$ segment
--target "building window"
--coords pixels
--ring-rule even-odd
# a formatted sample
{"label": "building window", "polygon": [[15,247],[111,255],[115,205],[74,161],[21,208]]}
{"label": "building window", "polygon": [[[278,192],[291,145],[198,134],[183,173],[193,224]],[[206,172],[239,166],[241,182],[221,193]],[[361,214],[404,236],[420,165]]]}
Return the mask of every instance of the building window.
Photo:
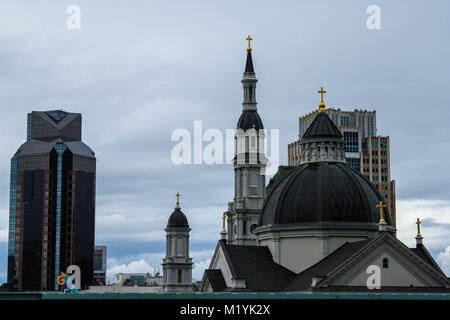
{"label": "building window", "polygon": [[345,146],[345,152],[359,152],[359,137],[358,132],[344,132]]}
{"label": "building window", "polygon": [[178,283],[181,283],[182,281],[182,270],[180,269],[178,269]]}
{"label": "building window", "polygon": [[389,267],[389,263],[387,258],[384,258],[383,261],[383,269],[388,269]]}

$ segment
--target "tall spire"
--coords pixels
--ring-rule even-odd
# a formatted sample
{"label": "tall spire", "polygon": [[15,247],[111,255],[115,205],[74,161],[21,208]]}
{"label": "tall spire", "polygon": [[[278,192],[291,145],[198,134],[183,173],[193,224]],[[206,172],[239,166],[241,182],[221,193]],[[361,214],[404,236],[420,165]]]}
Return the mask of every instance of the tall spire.
{"label": "tall spire", "polygon": [[253,65],[251,51],[252,53],[251,40],[253,40],[254,39],[250,37],[250,35],[248,35],[248,37],[245,39],[248,41],[247,54],[247,58],[245,70],[245,73],[254,73],[254,70]]}
{"label": "tall spire", "polygon": [[256,84],[257,80],[255,75],[252,58],[252,49],[250,41],[254,39],[249,36],[245,39],[248,41],[247,53],[247,57],[245,69],[242,80],[244,92],[243,107],[243,111],[257,111],[255,96]]}

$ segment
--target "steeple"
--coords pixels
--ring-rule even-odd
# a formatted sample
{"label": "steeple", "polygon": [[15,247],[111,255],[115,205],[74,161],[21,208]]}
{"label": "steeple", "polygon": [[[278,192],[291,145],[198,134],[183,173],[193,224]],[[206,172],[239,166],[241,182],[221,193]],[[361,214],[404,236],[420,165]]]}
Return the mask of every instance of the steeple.
{"label": "steeple", "polygon": [[257,245],[257,239],[253,231],[257,226],[259,217],[265,198],[265,168],[268,161],[264,153],[264,146],[265,136],[263,124],[257,110],[256,93],[256,80],[252,58],[251,36],[245,38],[248,42],[247,50],[247,58],[242,80],[243,88],[243,95],[242,112],[237,124],[235,136],[236,146],[233,161],[235,180],[235,189],[233,202],[229,203],[228,210],[223,218],[228,217],[227,229],[223,226],[221,233],[221,239],[227,239],[227,243],[231,244],[246,245]]}
{"label": "steeple", "polygon": [[245,39],[249,41],[247,49],[247,57],[245,69],[242,81],[244,94],[243,105],[243,111],[257,111],[257,105],[255,97],[256,97],[255,93],[257,80],[255,75],[252,58],[252,50],[250,42],[253,39],[249,36]]}
{"label": "steeple", "polygon": [[250,35],[248,35],[248,37],[245,39],[248,40],[247,54],[247,58],[245,70],[245,73],[254,73],[253,63],[252,59],[251,50],[252,52],[251,44],[251,40],[253,40],[254,39],[250,37]]}

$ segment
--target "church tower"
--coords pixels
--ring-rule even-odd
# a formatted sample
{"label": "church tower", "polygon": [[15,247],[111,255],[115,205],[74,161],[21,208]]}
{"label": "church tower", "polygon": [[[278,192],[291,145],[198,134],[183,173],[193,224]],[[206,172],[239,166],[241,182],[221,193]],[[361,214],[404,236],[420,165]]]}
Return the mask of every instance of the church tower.
{"label": "church tower", "polygon": [[257,245],[257,238],[253,231],[257,227],[259,218],[265,198],[265,171],[267,160],[264,154],[264,141],[265,137],[263,124],[258,114],[257,110],[256,93],[255,95],[257,81],[254,70],[252,58],[251,37],[248,35],[247,59],[242,81],[243,87],[243,94],[242,113],[238,121],[235,137],[236,147],[233,161],[235,177],[235,185],[234,200],[228,204],[227,218],[228,226],[227,240],[229,244],[246,245]]}
{"label": "church tower", "polygon": [[190,230],[187,219],[183,212],[181,210],[179,204],[179,193],[177,193],[177,197],[176,206],[174,211],[169,218],[166,230],[166,256],[163,260],[163,287],[165,292],[189,292],[193,291],[192,280],[192,258],[189,257],[189,234]]}

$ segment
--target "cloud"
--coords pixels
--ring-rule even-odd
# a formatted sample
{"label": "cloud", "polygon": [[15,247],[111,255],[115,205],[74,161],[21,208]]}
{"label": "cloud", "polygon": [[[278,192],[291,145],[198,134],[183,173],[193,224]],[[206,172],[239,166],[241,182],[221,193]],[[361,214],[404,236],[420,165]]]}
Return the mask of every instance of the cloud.
{"label": "cloud", "polygon": [[447,246],[444,251],[440,252],[438,256],[437,257],[437,261],[439,264],[441,268],[448,277],[450,274],[450,246]]}
{"label": "cloud", "polygon": [[125,264],[117,265],[113,267],[107,271],[108,275],[108,280],[116,274],[119,273],[152,273],[153,267],[148,264],[144,259],[140,259],[140,260],[130,262],[129,264]]}
{"label": "cloud", "polygon": [[[161,267],[162,260],[165,256],[165,252],[159,252],[157,253],[145,253],[134,255],[126,255],[108,258],[107,280],[110,282],[114,282],[114,275],[118,273],[149,273],[153,274],[158,271],[162,274],[162,265]],[[208,268],[213,252],[212,250],[202,250],[200,251],[191,251],[190,255],[193,259],[193,279],[199,281],[202,279],[204,270]]]}
{"label": "cloud", "polygon": [[[179,128],[192,130],[193,120],[203,120],[204,128],[234,128],[241,113],[242,91],[241,76],[245,62],[245,37],[250,31],[254,39],[253,59],[259,82],[257,90],[258,110],[266,129],[280,128],[280,162],[287,163],[287,144],[298,138],[298,117],[317,108],[317,90],[322,84],[327,91],[326,105],[347,110],[359,108],[377,111],[378,134],[391,136],[391,175],[396,181],[399,238],[409,245],[414,245],[415,218],[421,217],[425,245],[441,252],[449,243],[447,226],[449,222],[450,174],[446,161],[450,156],[449,104],[450,94],[447,77],[450,73],[449,46],[435,31],[449,29],[450,2],[417,3],[407,8],[423,22],[420,28],[412,28],[409,20],[404,18],[404,7],[394,2],[387,4],[383,13],[386,26],[374,33],[365,27],[365,8],[330,1],[326,6],[316,3],[294,2],[282,7],[271,1],[248,2],[244,1],[213,2],[204,0],[175,4],[169,0],[140,3],[139,8],[101,0],[80,5],[83,17],[81,30],[73,32],[65,28],[66,6],[38,1],[24,5],[4,1],[0,3],[0,70],[0,136],[0,234],[0,243],[5,243],[8,223],[10,159],[26,136],[26,112],[60,108],[83,114],[83,140],[95,151],[97,158],[96,201],[96,242],[107,243],[111,264],[128,266],[134,261],[144,260],[151,266],[158,266],[161,258],[139,257],[148,242],[148,252],[159,252],[167,219],[173,210],[176,191],[182,194],[182,209],[190,221],[192,244],[206,244],[203,248],[213,250],[219,237],[222,213],[233,198],[234,173],[231,166],[173,165],[170,160],[172,130]],[[208,256],[198,260],[198,265],[207,264]],[[5,244],[0,254],[3,258],[7,256]],[[273,23],[265,23],[269,12]],[[333,19],[315,19],[319,15]]]}
{"label": "cloud", "polygon": [[415,245],[415,238],[417,231],[416,219],[420,218],[422,222],[421,225],[421,233],[424,238],[424,245],[431,250],[441,250],[450,244],[450,201],[422,200],[413,200],[409,201],[403,200],[398,200],[396,204],[397,208],[397,235],[400,240],[411,247]]}

